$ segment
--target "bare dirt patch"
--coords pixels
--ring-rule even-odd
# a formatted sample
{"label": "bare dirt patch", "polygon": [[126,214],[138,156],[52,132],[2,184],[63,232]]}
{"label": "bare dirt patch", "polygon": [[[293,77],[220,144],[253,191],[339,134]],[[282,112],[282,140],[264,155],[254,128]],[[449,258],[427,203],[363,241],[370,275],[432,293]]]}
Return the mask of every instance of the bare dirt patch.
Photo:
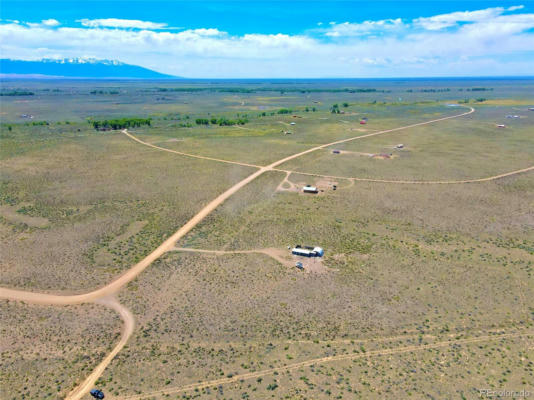
{"label": "bare dirt patch", "polygon": [[0,216],[4,217],[8,221],[12,223],[19,224],[25,224],[32,227],[40,228],[44,228],[49,225],[49,221],[47,218],[31,216],[16,211],[21,209],[21,207],[29,205],[30,204],[21,204],[14,206],[6,205],[0,206]]}
{"label": "bare dirt patch", "polygon": [[386,160],[390,160],[395,158],[399,156],[392,154],[381,153],[379,154],[373,154],[372,157],[373,159]]}
{"label": "bare dirt patch", "polygon": [[[141,231],[146,225],[148,221],[135,221],[129,224],[124,232],[113,239],[110,243],[110,248],[118,244],[119,242],[128,240],[129,239]],[[97,251],[95,258],[95,262],[99,265],[105,265],[110,264],[113,260],[113,255],[106,248],[102,248]]]}

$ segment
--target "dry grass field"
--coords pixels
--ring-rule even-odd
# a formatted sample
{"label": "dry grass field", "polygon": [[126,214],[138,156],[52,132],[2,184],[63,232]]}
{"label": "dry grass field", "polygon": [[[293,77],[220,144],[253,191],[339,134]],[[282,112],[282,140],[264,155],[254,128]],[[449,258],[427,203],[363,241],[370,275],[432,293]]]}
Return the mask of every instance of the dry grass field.
{"label": "dry grass field", "polygon": [[32,149],[16,157],[6,157],[0,161],[3,205],[0,209],[1,226],[0,258],[3,266],[2,285],[37,290],[61,290],[67,292],[79,292],[100,286],[132,264],[158,245],[160,241],[186,222],[204,204],[231,185],[251,172],[249,168],[232,165],[220,165],[214,162],[173,157],[136,144],[120,133],[91,136],[91,132],[86,132],[78,138],[56,138],[57,142],[42,149]]}
{"label": "dry grass field", "polygon": [[12,302],[3,301],[0,305],[0,378],[0,398],[7,400],[30,399],[62,399],[72,390],[82,376],[90,371],[95,363],[110,350],[119,335],[121,322],[113,312],[100,305],[91,305],[60,307],[29,305]]}
{"label": "dry grass field", "polygon": [[[423,83],[376,82],[376,91],[344,91],[344,82],[289,83],[272,88],[267,83],[231,88],[192,82],[188,89],[172,82],[57,82],[22,83],[37,94],[30,99],[3,99],[0,134],[0,287],[58,294],[86,293],[107,284],[144,258],[211,201],[258,168],[189,157],[148,147],[117,131],[95,131],[88,121],[116,118],[151,118],[151,125],[127,130],[141,141],[179,152],[262,166],[325,143],[458,114],[468,109],[446,106],[467,98],[474,114],[318,149],[263,173],[226,200],[176,243],[177,248],[225,251],[224,255],[170,250],[117,293],[119,301],[135,315],[134,334],[95,383],[109,398],[240,399],[313,399],[480,398],[479,389],[528,389],[534,386],[534,175],[533,171],[488,182],[444,185],[365,182],[305,174],[397,180],[454,180],[486,177],[532,166],[534,158],[532,82],[456,82]],[[120,319],[109,309],[93,304],[59,307],[0,301],[1,399],[62,398],[83,381],[119,340]],[[326,251],[317,268],[296,269],[288,247],[296,244],[322,246]],[[196,124],[196,119],[247,119],[243,125]],[[303,194],[301,190],[306,183],[320,188],[318,195]],[[465,88],[489,85],[493,90],[474,94]],[[369,154],[393,155],[374,159]]]}
{"label": "dry grass field", "polygon": [[[530,166],[534,152],[534,144],[532,140],[532,116],[525,110],[520,112],[511,107],[494,107],[480,106],[475,113],[465,117],[388,134],[345,143],[327,148],[319,154],[310,154],[282,165],[280,168],[292,170],[338,176],[385,179],[437,180],[455,180],[485,177]],[[373,158],[370,154],[380,155],[385,154],[392,158]],[[504,116],[518,114],[523,118],[508,119]],[[333,149],[340,150],[342,154],[332,154]],[[505,123],[506,128],[497,128],[500,123]],[[399,144],[403,144],[402,150],[395,147]]]}

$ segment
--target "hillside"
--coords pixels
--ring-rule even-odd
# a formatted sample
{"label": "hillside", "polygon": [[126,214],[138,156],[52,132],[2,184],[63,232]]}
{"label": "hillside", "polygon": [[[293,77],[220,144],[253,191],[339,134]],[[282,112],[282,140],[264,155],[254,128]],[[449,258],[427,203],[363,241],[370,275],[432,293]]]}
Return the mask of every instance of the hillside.
{"label": "hillside", "polygon": [[0,59],[0,75],[7,77],[33,77],[31,76],[44,77],[97,78],[95,79],[118,78],[149,79],[155,79],[176,78],[173,76],[164,74],[139,66],[127,64],[114,60],[104,60],[75,58],[73,59],[44,59],[37,61],[26,61],[20,60]]}

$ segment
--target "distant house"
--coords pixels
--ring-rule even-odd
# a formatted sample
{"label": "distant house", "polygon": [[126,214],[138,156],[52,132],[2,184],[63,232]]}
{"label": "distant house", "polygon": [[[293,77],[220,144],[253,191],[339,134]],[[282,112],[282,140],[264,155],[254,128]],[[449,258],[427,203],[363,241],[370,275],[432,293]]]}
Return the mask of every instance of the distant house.
{"label": "distant house", "polygon": [[340,150],[339,150],[336,149],[331,152],[334,154],[340,154]]}
{"label": "distant house", "polygon": [[306,193],[311,193],[315,194],[318,193],[318,189],[314,186],[307,185],[303,187],[303,192]]}
{"label": "distant house", "polygon": [[506,125],[502,124],[498,124],[497,127],[500,128],[506,128]]}
{"label": "distant house", "polygon": [[290,122],[290,125],[296,125],[296,123],[294,122]]}
{"label": "distant house", "polygon": [[400,149],[404,148],[404,144],[397,144],[395,147],[395,148]]}
{"label": "distant house", "polygon": [[362,124],[362,125],[367,123],[367,121],[366,120],[362,120],[361,119],[360,124]]}
{"label": "distant house", "polygon": [[296,245],[292,250],[292,254],[294,255],[308,257],[322,257],[324,254],[324,250],[320,247],[314,246],[316,247],[306,246],[302,247],[301,245]]}

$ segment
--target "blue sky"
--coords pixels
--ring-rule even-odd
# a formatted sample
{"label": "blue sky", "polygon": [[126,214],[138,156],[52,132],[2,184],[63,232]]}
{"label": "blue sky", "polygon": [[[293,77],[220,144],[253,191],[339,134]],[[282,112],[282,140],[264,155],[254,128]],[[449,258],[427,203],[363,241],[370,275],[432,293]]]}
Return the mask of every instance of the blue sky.
{"label": "blue sky", "polygon": [[50,1],[1,0],[0,43],[1,57],[17,59],[68,58],[74,57],[115,59],[180,76],[204,78],[361,77],[532,75],[534,70],[534,1],[317,1],[98,1]]}

